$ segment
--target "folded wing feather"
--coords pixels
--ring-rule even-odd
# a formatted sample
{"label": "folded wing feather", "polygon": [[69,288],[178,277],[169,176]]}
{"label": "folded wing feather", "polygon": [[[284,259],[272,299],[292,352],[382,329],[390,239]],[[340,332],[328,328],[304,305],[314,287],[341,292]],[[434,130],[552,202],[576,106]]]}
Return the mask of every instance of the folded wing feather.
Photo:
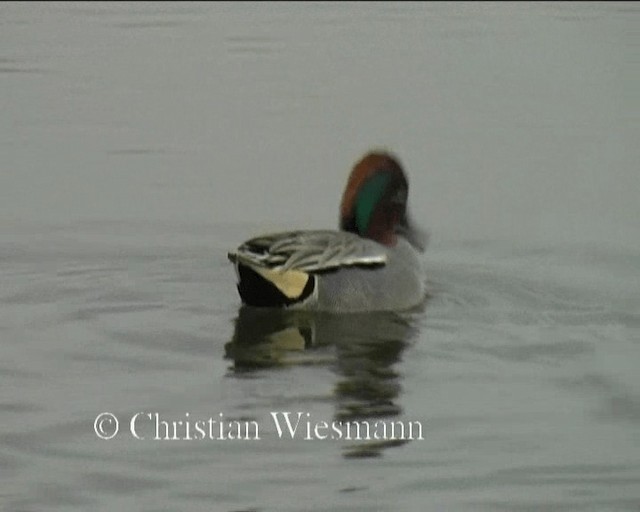
{"label": "folded wing feather", "polygon": [[233,261],[281,272],[296,271],[315,273],[353,266],[380,266],[386,264],[387,258],[384,247],[374,241],[362,238],[352,233],[336,231],[296,231],[262,236],[250,240],[241,245],[235,253],[230,253],[229,258]]}

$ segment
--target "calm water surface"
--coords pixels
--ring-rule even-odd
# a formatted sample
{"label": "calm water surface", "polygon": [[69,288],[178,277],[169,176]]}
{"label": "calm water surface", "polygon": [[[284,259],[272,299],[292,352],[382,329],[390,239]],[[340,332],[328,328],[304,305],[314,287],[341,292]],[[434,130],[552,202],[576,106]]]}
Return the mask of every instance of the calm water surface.
{"label": "calm water surface", "polygon": [[[624,511],[640,510],[640,274],[638,8],[634,3],[536,4],[253,4],[3,3],[0,12],[0,507],[10,512],[50,510],[233,511],[499,511],[554,510]],[[349,316],[270,314],[240,308],[226,251],[262,230],[335,227],[339,197],[351,164],[372,146],[385,146],[397,152],[410,175],[412,215],[432,234],[425,260],[430,295],[422,307],[405,313]],[[308,424],[337,421],[421,423],[423,440],[279,439],[271,412],[301,412]],[[170,421],[218,419],[260,427],[260,439],[153,440],[151,420],[136,423],[142,441],[131,435],[129,421],[136,413],[157,414]],[[93,420],[104,411],[119,418],[120,434],[108,441],[97,437]]]}

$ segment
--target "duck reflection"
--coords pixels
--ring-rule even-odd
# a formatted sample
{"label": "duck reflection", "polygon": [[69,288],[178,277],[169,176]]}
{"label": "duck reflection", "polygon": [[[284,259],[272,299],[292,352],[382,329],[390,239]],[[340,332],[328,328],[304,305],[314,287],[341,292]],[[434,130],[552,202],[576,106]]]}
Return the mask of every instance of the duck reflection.
{"label": "duck reflection", "polygon": [[[331,366],[338,377],[334,390],[335,406],[335,420],[344,422],[370,420],[384,420],[400,416],[402,412],[399,402],[402,377],[396,367],[404,349],[414,338],[418,331],[411,315],[386,312],[342,315],[303,311],[269,310],[261,308],[242,307],[236,320],[233,338],[225,347],[225,357],[232,360],[234,372],[243,372],[264,368],[295,364],[317,364]],[[360,441],[346,447],[344,457],[368,457],[380,455],[384,448],[401,444],[408,441],[383,440],[379,441]]]}

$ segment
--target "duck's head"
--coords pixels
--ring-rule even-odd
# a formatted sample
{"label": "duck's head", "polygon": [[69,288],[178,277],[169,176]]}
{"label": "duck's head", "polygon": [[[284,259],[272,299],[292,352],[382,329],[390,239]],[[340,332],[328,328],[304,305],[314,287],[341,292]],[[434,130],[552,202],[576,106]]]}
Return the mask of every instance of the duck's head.
{"label": "duck's head", "polygon": [[387,152],[370,152],[354,165],[342,197],[340,209],[340,228],[345,231],[353,232],[362,237],[369,238],[387,246],[395,246],[398,235],[405,236],[413,245],[422,250],[424,246],[424,236],[410,226],[407,213],[408,181],[400,163],[397,158]]}

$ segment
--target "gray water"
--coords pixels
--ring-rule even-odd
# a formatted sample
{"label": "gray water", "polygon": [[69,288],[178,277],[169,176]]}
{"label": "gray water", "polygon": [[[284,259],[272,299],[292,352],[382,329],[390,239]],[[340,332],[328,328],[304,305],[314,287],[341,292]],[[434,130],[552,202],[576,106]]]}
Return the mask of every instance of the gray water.
{"label": "gray water", "polygon": [[[0,509],[12,512],[49,510],[234,511],[411,511],[640,510],[640,226],[638,8],[634,3],[428,4],[327,4],[1,3],[0,22]],[[227,252],[252,235],[277,229],[335,227],[340,194],[351,165],[368,149],[381,146],[397,152],[409,175],[412,216],[432,233],[425,259],[430,297],[421,308],[400,314],[341,316],[265,314],[240,308]],[[318,422],[402,422],[422,427],[422,439],[279,438],[272,414],[290,412]],[[260,427],[259,438],[154,440],[150,418],[129,424],[138,412],[172,421],[217,419]],[[94,420],[105,411],[119,419],[118,435],[105,441],[94,431]],[[113,434],[114,421],[96,424],[104,436]]]}

